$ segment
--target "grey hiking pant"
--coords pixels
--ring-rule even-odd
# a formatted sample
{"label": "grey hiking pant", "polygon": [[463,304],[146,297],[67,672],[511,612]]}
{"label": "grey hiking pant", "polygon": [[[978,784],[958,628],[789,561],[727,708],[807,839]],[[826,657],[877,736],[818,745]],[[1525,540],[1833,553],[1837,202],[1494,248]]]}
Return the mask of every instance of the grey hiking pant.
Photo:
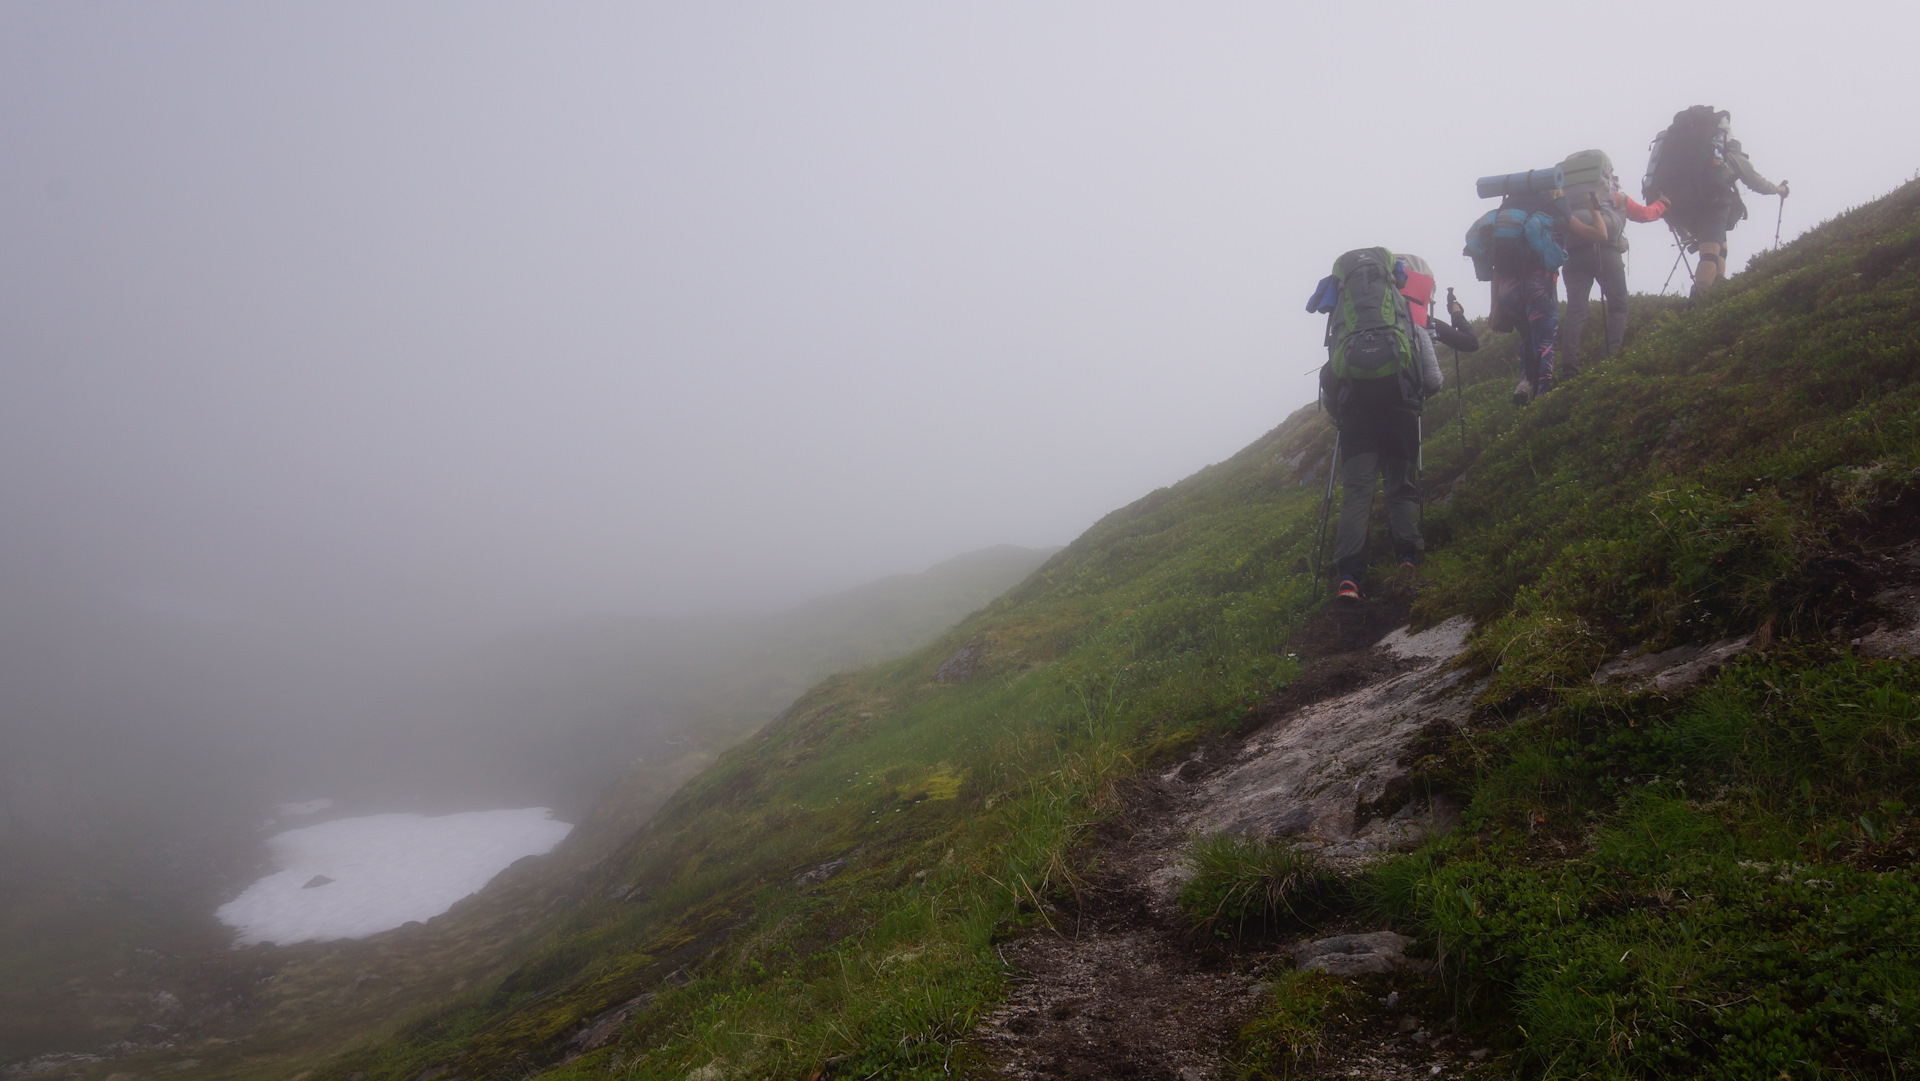
{"label": "grey hiking pant", "polygon": [[1621,349],[1627,320],[1627,287],[1622,253],[1595,244],[1571,255],[1563,270],[1567,289],[1566,342],[1562,352],[1563,376],[1572,376],[1586,358],[1580,355],[1581,334],[1587,317],[1592,286],[1597,282],[1600,287],[1606,311],[1604,356],[1612,356]]}
{"label": "grey hiking pant", "polygon": [[1344,455],[1340,464],[1343,498],[1333,555],[1335,575],[1360,578],[1365,571],[1375,475],[1384,478],[1389,533],[1397,555],[1416,557],[1425,548],[1419,525],[1420,500],[1415,481],[1415,462],[1403,453],[1368,451]]}

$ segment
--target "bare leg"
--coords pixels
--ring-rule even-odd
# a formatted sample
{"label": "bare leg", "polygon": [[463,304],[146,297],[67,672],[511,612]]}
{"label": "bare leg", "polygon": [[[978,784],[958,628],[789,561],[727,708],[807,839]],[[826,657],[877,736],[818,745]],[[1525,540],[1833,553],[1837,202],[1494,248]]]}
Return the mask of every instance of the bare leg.
{"label": "bare leg", "polygon": [[1695,292],[1702,291],[1710,287],[1723,275],[1725,260],[1725,244],[1702,241],[1699,245],[1699,260],[1695,278]]}

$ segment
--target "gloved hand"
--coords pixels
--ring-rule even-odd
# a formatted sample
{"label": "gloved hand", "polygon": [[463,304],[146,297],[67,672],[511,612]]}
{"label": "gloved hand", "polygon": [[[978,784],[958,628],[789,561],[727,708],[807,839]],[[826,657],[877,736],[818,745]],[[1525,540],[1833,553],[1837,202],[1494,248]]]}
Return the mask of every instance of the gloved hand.
{"label": "gloved hand", "polygon": [[1789,182],[1782,180],[1777,186],[1779,195],[1783,198],[1787,197],[1790,193],[1789,186]]}

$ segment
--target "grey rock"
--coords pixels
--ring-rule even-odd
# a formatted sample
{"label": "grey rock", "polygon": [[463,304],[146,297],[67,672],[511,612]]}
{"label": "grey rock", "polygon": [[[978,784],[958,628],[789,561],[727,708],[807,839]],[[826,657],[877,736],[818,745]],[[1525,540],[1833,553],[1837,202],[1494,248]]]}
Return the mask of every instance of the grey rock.
{"label": "grey rock", "polygon": [[958,650],[936,671],[935,678],[936,682],[950,684],[962,683],[971,678],[984,654],[984,645],[974,641],[963,646]]}
{"label": "grey rock", "polygon": [[[1418,634],[1395,631],[1379,647],[1402,659],[1424,662],[1396,676],[1345,695],[1308,705],[1247,739],[1234,762],[1196,785],[1198,798],[1187,825],[1197,832],[1234,831],[1262,837],[1292,837],[1311,844],[1340,847],[1321,853],[1338,864],[1414,843],[1446,825],[1446,816],[1430,814],[1418,822],[1407,820],[1375,838],[1387,825],[1368,811],[1408,777],[1400,757],[1422,732],[1435,725],[1456,726],[1465,720],[1479,685],[1445,663],[1463,651],[1471,622],[1460,616]],[[1365,844],[1349,846],[1356,838],[1368,840]]]}
{"label": "grey rock", "polygon": [[637,902],[645,902],[653,900],[651,893],[644,885],[636,882],[627,882],[615,886],[606,892],[606,897],[611,900],[621,900]]}
{"label": "grey rock", "polygon": [[1404,951],[1416,940],[1390,931],[1380,931],[1371,933],[1342,935],[1300,944],[1293,951],[1297,967],[1304,970],[1317,969],[1342,977],[1386,973],[1410,967]]}
{"label": "grey rock", "polygon": [[813,868],[796,877],[795,883],[803,886],[813,885],[825,882],[845,868],[849,862],[847,858],[842,857],[827,862]]}
{"label": "grey rock", "polygon": [[580,1031],[568,1041],[569,1047],[577,1054],[584,1054],[601,1048],[617,1037],[622,1027],[636,1014],[645,1010],[655,997],[651,992],[636,997],[598,1015],[587,1022]]}
{"label": "grey rock", "polygon": [[1899,587],[1878,593],[1873,599],[1876,604],[1898,615],[1900,625],[1879,627],[1852,643],[1861,656],[1886,659],[1914,659],[1920,656],[1920,590],[1913,587]]}
{"label": "grey rock", "polygon": [[1714,673],[1728,661],[1753,647],[1753,635],[1717,641],[1707,646],[1685,645],[1664,651],[1617,658],[1602,664],[1592,678],[1596,684],[1622,683],[1630,690],[1650,689],[1663,694],[1672,693],[1697,684]]}
{"label": "grey rock", "polygon": [[1855,641],[1856,651],[1863,656],[1885,659],[1911,659],[1920,658],[1920,623],[1901,629],[1879,629]]}

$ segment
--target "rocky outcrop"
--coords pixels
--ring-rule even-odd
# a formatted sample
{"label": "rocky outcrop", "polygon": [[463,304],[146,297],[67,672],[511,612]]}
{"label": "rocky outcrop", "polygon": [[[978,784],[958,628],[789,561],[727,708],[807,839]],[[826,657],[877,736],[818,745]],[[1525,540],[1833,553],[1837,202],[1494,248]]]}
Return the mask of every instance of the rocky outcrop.
{"label": "rocky outcrop", "polygon": [[1662,694],[1669,694],[1697,684],[1719,670],[1729,660],[1754,647],[1754,636],[1749,635],[1717,641],[1705,646],[1685,645],[1654,653],[1626,654],[1602,664],[1592,677],[1596,684],[1618,683],[1630,691],[1649,690]]}
{"label": "rocky outcrop", "polygon": [[1187,824],[1196,833],[1231,831],[1273,838],[1295,838],[1338,863],[1415,846],[1433,831],[1450,827],[1458,817],[1453,807],[1414,799],[1407,790],[1409,751],[1424,741],[1440,743],[1463,721],[1482,682],[1447,664],[1463,651],[1472,622],[1458,616],[1423,632],[1394,631],[1375,647],[1415,666],[1389,679],[1331,699],[1307,705],[1248,738],[1230,764],[1202,781]]}
{"label": "rocky outcrop", "polygon": [[1854,639],[1852,644],[1860,655],[1873,658],[1910,660],[1920,658],[1920,587],[1903,586],[1885,591],[1873,597],[1873,602],[1881,608],[1895,614],[1895,621],[1882,623],[1860,637]]}

